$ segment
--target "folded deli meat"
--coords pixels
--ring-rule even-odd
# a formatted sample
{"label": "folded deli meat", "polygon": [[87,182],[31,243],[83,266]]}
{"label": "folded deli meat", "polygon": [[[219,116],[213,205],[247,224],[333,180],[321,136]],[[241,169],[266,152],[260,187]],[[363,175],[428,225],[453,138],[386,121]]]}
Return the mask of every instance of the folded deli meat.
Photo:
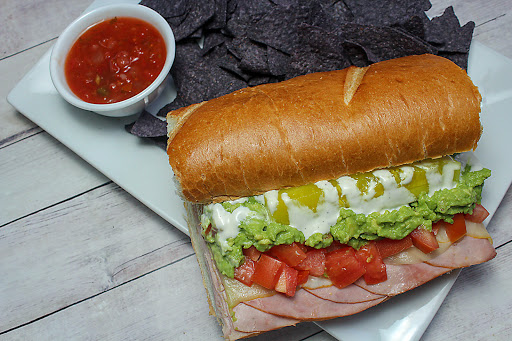
{"label": "folded deli meat", "polygon": [[169,161],[187,209],[190,235],[198,258],[213,314],[217,316],[227,339],[234,340],[305,321],[328,319],[358,313],[454,269],[486,262],[496,255],[491,238],[482,223],[489,213],[480,203],[483,183],[492,173],[477,162],[470,150],[476,149],[482,130],[479,117],[481,97],[465,71],[446,59],[431,55],[418,55],[381,62],[364,68],[352,67],[343,70],[310,74],[285,81],[243,89],[221,97],[170,112],[167,116]]}

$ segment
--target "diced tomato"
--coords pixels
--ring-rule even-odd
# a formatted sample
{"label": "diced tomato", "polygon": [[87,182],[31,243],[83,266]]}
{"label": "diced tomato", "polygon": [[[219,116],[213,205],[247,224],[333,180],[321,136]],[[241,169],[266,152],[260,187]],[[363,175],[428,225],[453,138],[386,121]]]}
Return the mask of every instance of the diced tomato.
{"label": "diced tomato", "polygon": [[361,277],[365,272],[365,268],[356,256],[355,251],[352,247],[347,246],[326,254],[326,272],[334,285],[339,288],[343,288],[351,284]]}
{"label": "diced tomato", "polygon": [[306,254],[297,243],[293,243],[288,245],[284,244],[275,246],[271,248],[268,252],[271,255],[284,262],[289,266],[294,267],[301,262],[306,258]]}
{"label": "diced tomato", "polygon": [[309,251],[310,247],[306,246],[305,244],[299,243],[294,243],[299,247],[300,247],[303,252],[306,253]]}
{"label": "diced tomato", "polygon": [[297,285],[300,285],[305,284],[308,280],[310,273],[309,271],[305,270],[298,270],[298,274]]}
{"label": "diced tomato", "polygon": [[439,230],[444,223],[441,219],[440,221],[433,223],[432,228],[432,232],[436,237],[437,235]]}
{"label": "diced tomato", "polygon": [[383,282],[387,280],[386,266],[383,261],[375,242],[370,242],[365,245],[359,248],[360,249],[356,252],[356,256],[363,265],[365,267],[366,271],[363,276],[366,284],[370,285],[379,283]]}
{"label": "diced tomato", "polygon": [[447,236],[452,243],[458,240],[463,237],[466,233],[467,232],[464,214],[460,213],[453,216],[453,224],[447,223],[445,223]]}
{"label": "diced tomato", "polygon": [[478,204],[476,204],[472,214],[466,214],[465,217],[466,220],[477,223],[481,223],[482,222],[488,217],[489,213],[482,205]]}
{"label": "diced tomato", "polygon": [[394,255],[407,249],[413,245],[412,240],[410,234],[404,238],[400,240],[395,240],[387,238],[379,240],[375,243],[378,249],[380,254],[383,259],[390,256]]}
{"label": "diced tomato", "polygon": [[205,231],[205,235],[209,235],[212,230],[212,226],[210,223]]}
{"label": "diced tomato", "polygon": [[273,290],[278,280],[282,270],[285,264],[282,262],[265,254],[261,254],[260,259],[256,262],[255,269],[254,273],[252,277],[252,281],[268,289]]}
{"label": "diced tomato", "polygon": [[322,249],[325,253],[328,253],[339,249],[344,247],[348,247],[347,246],[346,244],[339,243],[341,242],[335,240],[335,241],[332,242],[331,245],[326,248]]}
{"label": "diced tomato", "polygon": [[254,274],[255,270],[256,262],[254,261],[250,258],[246,257],[244,263],[240,266],[236,268],[235,267],[234,278],[236,279],[248,286],[252,286],[253,283],[252,278]]}
{"label": "diced tomato", "polygon": [[249,248],[245,249],[243,249],[243,252],[244,256],[249,258],[256,262],[257,261],[259,260],[261,253],[261,252],[257,250],[254,246],[250,246]]}
{"label": "diced tomato", "polygon": [[411,235],[413,245],[415,246],[423,252],[427,254],[439,248],[439,245],[435,236],[433,233],[421,227],[419,227],[411,232],[410,237]]}
{"label": "diced tomato", "polygon": [[296,269],[301,270],[308,270],[310,275],[319,277],[325,273],[325,252],[320,249],[312,249],[306,253],[306,258],[302,262],[295,266]]}
{"label": "diced tomato", "polygon": [[298,271],[295,269],[286,265],[284,265],[275,287],[276,291],[286,294],[288,296],[294,296],[298,283]]}

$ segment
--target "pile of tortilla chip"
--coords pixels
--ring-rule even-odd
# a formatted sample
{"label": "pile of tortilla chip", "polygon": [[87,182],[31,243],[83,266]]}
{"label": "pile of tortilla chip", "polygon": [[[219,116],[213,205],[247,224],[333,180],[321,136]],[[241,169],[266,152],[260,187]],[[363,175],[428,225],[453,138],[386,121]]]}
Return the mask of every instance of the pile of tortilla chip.
{"label": "pile of tortilla chip", "polygon": [[[432,8],[429,0],[176,0],[142,0],[141,4],[156,10],[167,20],[173,30],[176,41],[176,55],[171,73],[177,93],[176,98],[160,110],[157,116],[163,117],[172,110],[221,96],[242,88],[272,82],[277,82],[308,73],[341,69],[351,65],[364,66],[377,62],[409,55],[428,53],[436,54],[450,59],[463,68],[467,68],[468,54],[475,23],[470,22],[461,27],[452,7],[447,8],[441,16],[429,19],[425,12]],[[137,121],[127,127],[131,133],[141,137],[152,138],[160,146],[165,147],[166,132],[165,121],[144,111]]]}

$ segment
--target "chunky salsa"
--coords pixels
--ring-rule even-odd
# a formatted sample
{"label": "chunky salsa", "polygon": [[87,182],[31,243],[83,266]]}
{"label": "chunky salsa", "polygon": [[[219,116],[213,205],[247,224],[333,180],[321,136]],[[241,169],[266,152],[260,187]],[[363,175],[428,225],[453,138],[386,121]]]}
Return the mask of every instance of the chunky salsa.
{"label": "chunky salsa", "polygon": [[68,54],[65,64],[65,73],[68,84],[73,93],[81,99],[90,103],[100,104],[113,103],[125,100],[139,93],[149,86],[157,77],[161,71],[166,59],[166,46],[162,35],[150,24],[140,19],[128,17],[116,17],[96,24],[85,31],[74,44]]}

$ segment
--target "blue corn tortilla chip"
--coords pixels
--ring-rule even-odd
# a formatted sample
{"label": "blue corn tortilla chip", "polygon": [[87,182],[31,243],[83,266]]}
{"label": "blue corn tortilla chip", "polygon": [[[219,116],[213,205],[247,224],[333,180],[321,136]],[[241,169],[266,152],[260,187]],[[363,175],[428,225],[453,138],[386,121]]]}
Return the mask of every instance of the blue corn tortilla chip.
{"label": "blue corn tortilla chip", "polygon": [[290,59],[290,55],[284,53],[280,51],[269,46],[268,45],[266,50],[267,54],[267,61],[270,74],[273,76],[279,77],[285,75],[289,70]]}
{"label": "blue corn tortilla chip", "polygon": [[290,70],[287,74],[286,78],[292,78],[301,75],[314,72],[330,71],[344,68],[350,66],[349,60],[345,57],[345,53],[340,36],[334,33],[326,31],[319,27],[301,24],[298,31],[300,46],[291,56]]}
{"label": "blue corn tortilla chip", "polygon": [[126,128],[129,129],[129,132],[137,136],[142,137],[158,137],[167,135],[167,131],[166,122],[163,120],[150,114],[149,112],[143,111],[136,121],[132,124],[127,126]]}
{"label": "blue corn tortilla chip", "polygon": [[178,94],[172,102],[167,104],[163,107],[157,112],[156,116],[161,117],[166,117],[167,113],[174,110],[187,106],[185,101],[182,97],[181,94]]}
{"label": "blue corn tortilla chip", "polygon": [[252,74],[244,70],[239,67],[240,61],[236,57],[229,53],[219,58],[215,63],[221,68],[232,73],[247,82],[251,78],[255,75]]}
{"label": "blue corn tortilla chip", "polygon": [[154,10],[159,13],[162,17],[166,18],[177,17],[185,16],[189,8],[189,0],[164,1],[160,0],[143,0],[139,3]]}
{"label": "blue corn tortilla chip", "polygon": [[[272,47],[283,52],[290,54],[294,52],[298,46],[297,17],[296,8],[276,7],[271,11],[250,26],[251,29],[246,33],[249,38],[255,41]],[[283,18],[286,18],[286,24],[283,24]]]}
{"label": "blue corn tortilla chip", "polygon": [[270,76],[252,76],[248,81],[248,86],[255,86],[272,82],[272,77]]}
{"label": "blue corn tortilla chip", "polygon": [[220,33],[214,31],[214,32],[209,33],[204,36],[204,41],[202,50],[202,54],[204,55],[211,51],[214,48],[223,44],[227,43],[232,39]]}
{"label": "blue corn tortilla chip", "polygon": [[175,36],[175,40],[178,41],[190,37],[194,33],[200,29],[205,24],[215,15],[215,0],[207,0],[197,1],[191,0],[189,6],[187,15],[184,21],[177,27],[173,28],[173,32]]}
{"label": "blue corn tortilla chip", "polygon": [[331,17],[332,22],[336,23],[347,22],[352,22],[354,19],[354,14],[352,10],[348,7],[345,1],[331,0],[324,1],[318,1],[326,14],[327,12]]}
{"label": "blue corn tortilla chip", "polygon": [[163,1],[151,0],[145,0],[140,3],[151,8],[160,13],[169,23],[173,31],[175,39],[177,42],[187,38],[190,38],[201,33],[202,27],[212,19],[216,13],[216,5],[215,0],[203,0],[199,1],[193,0]]}
{"label": "blue corn tortilla chip", "polygon": [[224,27],[225,27],[227,19],[227,13],[228,1],[226,0],[214,0],[214,14],[212,18],[206,23],[205,28],[208,30],[213,30],[220,29]]}
{"label": "blue corn tortilla chip", "polygon": [[238,67],[242,70],[253,73],[268,75],[269,73],[269,69],[267,59],[267,55],[266,46],[257,43],[244,36],[243,36],[232,39],[227,45],[228,50],[240,60]]}
{"label": "blue corn tortilla chip", "polygon": [[272,10],[276,5],[270,1],[264,0],[233,0],[231,5],[228,3],[228,16],[226,26],[224,29],[225,34],[235,37],[236,36],[242,36],[246,34],[250,26],[251,25],[256,22]]}
{"label": "blue corn tortilla chip", "polygon": [[391,25],[391,27],[401,29],[416,37],[420,39],[425,40],[425,25],[428,20],[427,14],[417,15],[411,17],[406,21],[395,25]]}
{"label": "blue corn tortilla chip", "polygon": [[354,17],[353,23],[365,25],[380,26],[390,26],[400,24],[406,21],[411,17],[423,14],[431,8],[431,3],[427,0],[344,0],[344,2],[350,10]]}
{"label": "blue corn tortilla chip", "polygon": [[361,67],[365,67],[371,64],[371,60],[376,58],[362,46],[354,42],[343,41],[343,46],[345,50],[351,65]]}
{"label": "blue corn tortilla chip", "polygon": [[246,82],[230,72],[223,69],[217,63],[220,57],[226,55],[226,48],[222,46],[215,47],[207,54],[203,55],[199,46],[194,42],[177,45],[175,64],[171,70],[171,74],[176,87],[177,97],[175,101],[179,100],[181,105],[189,105],[211,99],[229,93],[247,86]]}
{"label": "blue corn tortilla chip", "polygon": [[409,34],[402,30],[396,29],[391,27],[355,24],[353,23],[347,23],[339,26],[336,32],[344,41],[354,43],[364,48],[367,54],[369,61],[373,63],[385,60],[397,58],[413,54],[423,54],[427,53],[436,54],[436,50],[433,46],[422,40]]}
{"label": "blue corn tortilla chip", "polygon": [[425,39],[437,47],[440,51],[447,52],[451,52],[468,53],[475,24],[472,20],[461,27],[459,21],[454,12],[453,7],[449,6],[441,16],[433,18],[432,20],[425,25]]}

